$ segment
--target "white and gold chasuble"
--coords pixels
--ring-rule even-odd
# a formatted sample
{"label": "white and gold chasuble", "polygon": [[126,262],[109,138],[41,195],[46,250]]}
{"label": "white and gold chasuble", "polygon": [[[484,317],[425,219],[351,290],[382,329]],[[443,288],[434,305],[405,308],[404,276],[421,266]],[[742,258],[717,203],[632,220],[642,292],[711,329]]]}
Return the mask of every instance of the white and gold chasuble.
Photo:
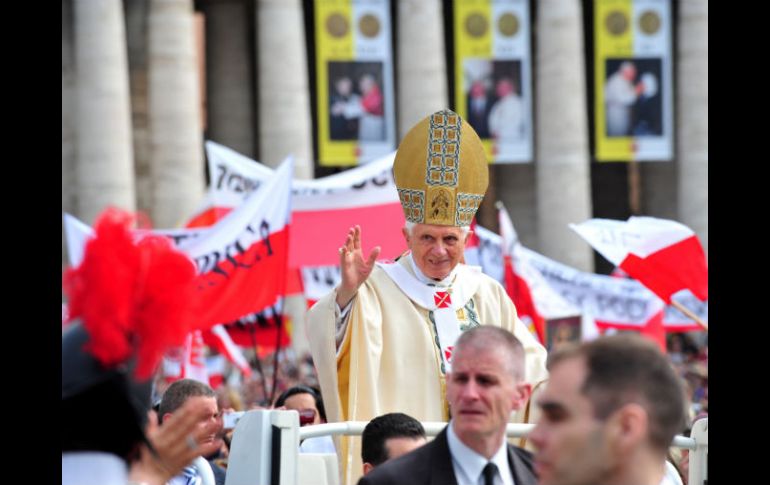
{"label": "white and gold chasuble", "polygon": [[[379,415],[391,412],[403,412],[421,421],[449,421],[449,412],[446,400],[445,360],[441,350],[452,351],[446,341],[451,338],[453,320],[457,337],[465,329],[478,325],[495,325],[511,331],[523,344],[526,354],[526,380],[534,386],[548,377],[545,367],[546,352],[516,315],[515,307],[500,284],[477,269],[460,264],[454,269],[454,276],[446,288],[428,286],[417,279],[408,257],[390,265],[377,265],[356,295],[338,353],[335,340],[335,324],[336,292],[332,292],[321,299],[309,310],[306,329],[323,396],[328,422],[368,421]],[[362,474],[360,452],[360,436],[338,438],[337,447],[343,484],[354,484]],[[524,422],[524,409],[514,415],[512,422]]]}

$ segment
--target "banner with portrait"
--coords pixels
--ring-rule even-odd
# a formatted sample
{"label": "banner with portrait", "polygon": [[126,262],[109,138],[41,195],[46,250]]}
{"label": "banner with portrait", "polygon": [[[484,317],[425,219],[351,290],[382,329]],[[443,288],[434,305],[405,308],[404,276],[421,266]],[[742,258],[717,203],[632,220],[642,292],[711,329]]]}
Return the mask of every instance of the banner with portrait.
{"label": "banner with portrait", "polygon": [[530,22],[529,2],[525,0],[453,0],[454,58],[455,79],[454,104],[456,112],[472,126],[481,138],[489,160],[493,163],[524,163],[532,161],[532,108]]}
{"label": "banner with portrait", "polygon": [[670,161],[673,155],[672,25],[670,1],[666,0],[594,0],[594,67],[596,160],[601,161]]}
{"label": "banner with portrait", "polygon": [[317,102],[317,134],[320,166],[352,166],[372,160],[394,151],[396,147],[392,42],[389,0],[315,0],[314,6]]}

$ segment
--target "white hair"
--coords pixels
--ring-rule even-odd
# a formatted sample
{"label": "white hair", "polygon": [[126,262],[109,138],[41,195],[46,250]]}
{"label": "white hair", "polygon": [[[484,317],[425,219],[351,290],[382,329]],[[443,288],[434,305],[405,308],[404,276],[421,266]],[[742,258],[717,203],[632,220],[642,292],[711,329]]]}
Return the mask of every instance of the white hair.
{"label": "white hair", "polygon": [[[413,228],[418,224],[407,220],[405,223],[404,227],[409,235],[411,236],[413,232]],[[459,226],[460,230],[461,229],[464,236],[468,235],[470,231],[470,226]]]}

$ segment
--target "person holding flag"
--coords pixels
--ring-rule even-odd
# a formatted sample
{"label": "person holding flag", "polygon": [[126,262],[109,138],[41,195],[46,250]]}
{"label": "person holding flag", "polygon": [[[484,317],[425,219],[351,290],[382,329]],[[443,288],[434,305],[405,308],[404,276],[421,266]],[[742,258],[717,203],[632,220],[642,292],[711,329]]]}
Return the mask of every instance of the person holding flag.
{"label": "person holding flag", "polygon": [[[364,252],[360,226],[351,227],[339,252],[342,281],[333,291],[319,300],[308,313],[307,332],[330,421],[367,421],[387,412],[403,412],[423,421],[448,421],[451,411],[445,398],[446,375],[450,370],[454,342],[464,330],[481,325],[495,325],[510,331],[523,343],[526,354],[526,381],[536,384],[546,379],[545,361],[547,353],[518,318],[514,305],[500,284],[476,268],[461,263],[472,220],[484,196],[488,183],[488,165],[481,141],[471,126],[452,111],[442,110],[422,119],[405,136],[397,151],[394,166],[395,181],[407,223],[402,231],[410,251],[392,263],[375,263],[381,248],[375,247],[367,256]],[[344,483],[353,483],[360,473],[360,437],[342,439],[338,447]],[[514,418],[521,422],[524,413],[520,411]]]}

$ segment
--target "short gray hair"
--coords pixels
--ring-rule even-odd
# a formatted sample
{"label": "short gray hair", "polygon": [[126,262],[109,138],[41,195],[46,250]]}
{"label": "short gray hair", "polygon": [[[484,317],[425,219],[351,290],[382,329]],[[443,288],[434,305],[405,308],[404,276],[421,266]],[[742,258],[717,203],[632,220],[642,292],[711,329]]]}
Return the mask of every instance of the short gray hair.
{"label": "short gray hair", "polygon": [[[409,235],[411,235],[413,231],[413,229],[417,224],[417,223],[410,221],[406,220],[405,223],[404,227]],[[458,227],[462,230],[463,234],[463,235],[467,235],[470,231],[470,226],[456,226],[454,227]]]}
{"label": "short gray hair", "polygon": [[507,369],[516,380],[523,380],[526,375],[526,352],[521,341],[511,332],[503,328],[492,325],[481,325],[472,328],[462,333],[455,343],[453,353],[454,357],[468,349],[472,348],[486,352],[490,352],[500,348],[504,352]]}

